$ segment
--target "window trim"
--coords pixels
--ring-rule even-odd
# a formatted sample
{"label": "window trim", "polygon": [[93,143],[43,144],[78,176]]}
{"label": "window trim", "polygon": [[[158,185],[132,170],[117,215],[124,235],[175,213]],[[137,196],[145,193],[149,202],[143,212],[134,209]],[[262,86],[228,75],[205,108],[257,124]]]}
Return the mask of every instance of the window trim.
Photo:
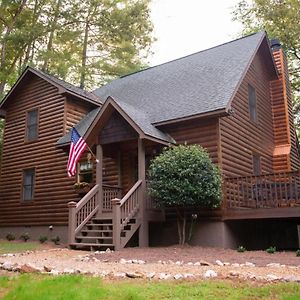
{"label": "window trim", "polygon": [[[30,143],[38,141],[39,137],[39,131],[40,109],[38,107],[26,111],[26,115],[25,132],[25,143]],[[29,139],[28,137],[29,129],[28,131],[29,123],[29,114],[34,111],[37,111],[36,126],[37,133],[36,138],[32,139]]]}
{"label": "window trim", "polygon": [[[32,167],[34,168],[27,168],[22,170],[22,177],[21,194],[21,202],[24,203],[31,203],[34,201],[35,197],[35,192],[36,174],[36,168]],[[33,176],[32,185],[31,184],[32,195],[31,199],[25,199],[24,197],[25,195],[24,190],[25,184],[26,172],[32,172]]]}
{"label": "window trim", "polygon": [[[248,102],[249,120],[252,122],[256,124],[258,123],[258,119],[257,102],[257,95],[256,88],[252,85],[249,82],[248,84]],[[253,106],[251,100],[250,96],[251,94],[250,90],[253,90],[255,98],[254,99],[254,104]],[[254,116],[253,114],[253,110],[251,109],[254,109]]]}

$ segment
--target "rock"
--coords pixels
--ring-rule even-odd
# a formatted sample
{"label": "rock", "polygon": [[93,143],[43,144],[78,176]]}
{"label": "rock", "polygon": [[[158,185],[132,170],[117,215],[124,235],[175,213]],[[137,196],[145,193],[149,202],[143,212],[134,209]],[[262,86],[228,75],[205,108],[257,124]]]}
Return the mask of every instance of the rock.
{"label": "rock", "polygon": [[236,271],[230,271],[229,274],[231,276],[238,277],[242,274],[240,272]]}
{"label": "rock", "polygon": [[100,254],[100,250],[99,252],[98,250],[93,253],[95,254]]}
{"label": "rock", "polygon": [[200,266],[201,265],[200,262],[196,262],[195,264],[194,262],[194,266]]}
{"label": "rock", "polygon": [[281,279],[281,278],[277,276],[272,274],[268,274],[266,277],[267,280],[270,281],[275,281]]}
{"label": "rock", "polygon": [[121,258],[119,262],[121,264],[126,264],[127,262],[127,260],[126,260],[122,258]]}
{"label": "rock", "polygon": [[61,274],[61,272],[57,270],[53,269],[50,271],[50,274],[56,276],[60,274]]}
{"label": "rock", "polygon": [[229,266],[231,264],[228,262],[224,262],[224,264],[223,262],[224,266]]}
{"label": "rock", "polygon": [[278,263],[270,263],[265,266],[267,267],[280,267],[282,266]]}
{"label": "rock", "polygon": [[111,253],[113,251],[109,248],[107,248],[105,252],[107,253]]}
{"label": "rock", "polygon": [[299,276],[295,276],[289,275],[290,276],[286,276],[282,278],[284,281],[291,282],[300,282],[300,278]]}
{"label": "rock", "polygon": [[9,271],[12,271],[13,267],[14,267],[12,263],[8,262],[4,262],[2,265],[2,269]]}
{"label": "rock", "polygon": [[143,278],[144,276],[144,274],[140,272],[136,272],[138,271],[134,272],[126,272],[126,276],[130,278]]}
{"label": "rock", "polygon": [[224,266],[223,262],[219,261],[221,260],[216,260],[216,264],[219,266]]}
{"label": "rock", "polygon": [[113,276],[117,278],[125,278],[126,277],[126,273],[122,272],[116,272],[118,273],[114,273]]}
{"label": "rock", "polygon": [[176,261],[175,264],[178,265],[182,265],[183,262],[179,261]]}
{"label": "rock", "polygon": [[45,265],[44,266],[43,268],[45,272],[51,272],[52,269],[53,268]]}
{"label": "rock", "polygon": [[109,259],[105,259],[101,261],[105,263],[110,261],[109,260]]}
{"label": "rock", "polygon": [[23,264],[25,265],[21,265],[19,270],[21,274],[22,273],[36,273],[40,272],[40,269],[34,266],[35,265],[27,264]]}
{"label": "rock", "polygon": [[209,262],[201,260],[200,263],[201,266],[210,266],[211,264]]}
{"label": "rock", "polygon": [[138,264],[138,260],[134,259],[132,261],[133,264]]}
{"label": "rock", "polygon": [[236,263],[232,263],[231,266],[234,267],[240,267],[240,264]]}
{"label": "rock", "polygon": [[99,262],[100,260],[95,257],[92,258],[94,262]]}
{"label": "rock", "polygon": [[13,257],[17,255],[10,253],[9,253],[5,255],[7,256],[5,257]]}
{"label": "rock", "polygon": [[219,275],[213,270],[208,270],[204,273],[204,277],[207,278],[211,278],[216,277]]}
{"label": "rock", "polygon": [[99,276],[104,277],[108,275],[109,273],[107,271],[103,271],[99,273]]}
{"label": "rock", "polygon": [[175,276],[174,274],[174,279],[177,280],[184,278],[183,277],[183,275],[181,274],[176,274]]}
{"label": "rock", "polygon": [[151,272],[146,274],[146,278],[151,279],[155,276],[156,273],[155,272]]}
{"label": "rock", "polygon": [[195,264],[191,262],[188,262],[187,265],[191,265],[190,266]]}
{"label": "rock", "polygon": [[169,274],[164,273],[160,273],[159,275],[159,279],[164,280],[170,279],[171,277],[171,275]]}
{"label": "rock", "polygon": [[65,268],[63,271],[64,274],[74,274],[75,272],[75,270],[70,268]]}
{"label": "rock", "polygon": [[138,260],[137,264],[138,263],[139,264],[143,264],[147,263],[143,260]]}
{"label": "rock", "polygon": [[250,267],[255,267],[255,264],[250,262],[246,262],[245,265],[245,266]]}
{"label": "rock", "polygon": [[182,275],[184,276],[183,277],[186,279],[190,278],[194,278],[195,276],[195,275],[190,273],[186,273]]}

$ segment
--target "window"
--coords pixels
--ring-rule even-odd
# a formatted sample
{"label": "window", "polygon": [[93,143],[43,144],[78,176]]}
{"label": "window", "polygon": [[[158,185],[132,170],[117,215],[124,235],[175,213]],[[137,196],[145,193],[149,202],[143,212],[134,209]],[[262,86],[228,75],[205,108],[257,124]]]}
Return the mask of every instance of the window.
{"label": "window", "polygon": [[35,170],[33,169],[28,169],[23,171],[23,187],[22,200],[24,201],[28,201],[33,200],[34,194],[34,190],[35,174]]}
{"label": "window", "polygon": [[248,87],[248,98],[249,108],[250,120],[254,122],[257,122],[257,116],[256,99],[256,91],[254,87],[249,84]]}
{"label": "window", "polygon": [[26,130],[26,140],[28,141],[32,141],[37,139],[38,137],[38,109],[35,109],[28,112],[27,111]]}
{"label": "window", "polygon": [[93,179],[93,164],[89,161],[87,162],[85,162],[79,163],[78,174],[79,174],[78,179],[79,184],[81,182],[92,183]]}
{"label": "window", "polygon": [[261,173],[261,156],[257,154],[253,154],[253,174],[256,175],[260,175]]}

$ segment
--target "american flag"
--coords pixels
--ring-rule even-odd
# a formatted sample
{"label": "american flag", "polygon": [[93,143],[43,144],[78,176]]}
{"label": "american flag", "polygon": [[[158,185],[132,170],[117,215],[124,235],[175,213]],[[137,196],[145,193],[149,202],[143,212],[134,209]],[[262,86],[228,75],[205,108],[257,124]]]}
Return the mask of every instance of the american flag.
{"label": "american flag", "polygon": [[84,139],[83,139],[75,128],[72,128],[71,135],[71,142],[69,155],[67,169],[68,176],[71,177],[75,175],[76,173],[76,165],[82,153],[85,149],[87,145]]}

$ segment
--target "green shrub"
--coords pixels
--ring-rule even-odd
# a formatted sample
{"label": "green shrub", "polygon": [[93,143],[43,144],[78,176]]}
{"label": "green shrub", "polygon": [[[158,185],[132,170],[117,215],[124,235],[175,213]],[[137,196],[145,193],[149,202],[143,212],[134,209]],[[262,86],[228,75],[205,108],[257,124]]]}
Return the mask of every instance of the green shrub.
{"label": "green shrub", "polygon": [[187,219],[186,208],[216,208],[220,205],[221,197],[221,179],[220,172],[217,166],[213,164],[207,151],[200,146],[196,145],[185,146],[185,145],[166,147],[163,152],[152,161],[149,168],[149,175],[150,183],[149,190],[150,194],[156,203],[158,207],[176,207],[179,238],[179,244],[185,244],[185,239],[186,223]]}
{"label": "green shrub", "polygon": [[29,233],[25,232],[27,233],[23,233],[20,237],[20,240],[21,238],[24,242],[28,242],[26,241],[30,239],[30,237]]}
{"label": "green shrub", "polygon": [[246,251],[246,248],[242,246],[238,246],[237,251],[238,252],[240,252],[241,253]]}
{"label": "green shrub", "polygon": [[46,236],[41,236],[40,235],[39,240],[41,244],[45,243],[48,239],[48,237]]}
{"label": "green shrub", "polygon": [[6,235],[6,239],[9,241],[15,240],[15,235],[11,234],[13,233],[9,233]]}
{"label": "green shrub", "polygon": [[296,256],[299,257],[300,257],[300,250],[299,248],[296,252]]}
{"label": "green shrub", "polygon": [[55,245],[59,245],[60,239],[60,237],[58,236],[54,237],[51,239],[52,243],[53,241]]}
{"label": "green shrub", "polygon": [[276,252],[276,247],[275,246],[271,246],[265,250],[267,251],[265,252],[272,254]]}

